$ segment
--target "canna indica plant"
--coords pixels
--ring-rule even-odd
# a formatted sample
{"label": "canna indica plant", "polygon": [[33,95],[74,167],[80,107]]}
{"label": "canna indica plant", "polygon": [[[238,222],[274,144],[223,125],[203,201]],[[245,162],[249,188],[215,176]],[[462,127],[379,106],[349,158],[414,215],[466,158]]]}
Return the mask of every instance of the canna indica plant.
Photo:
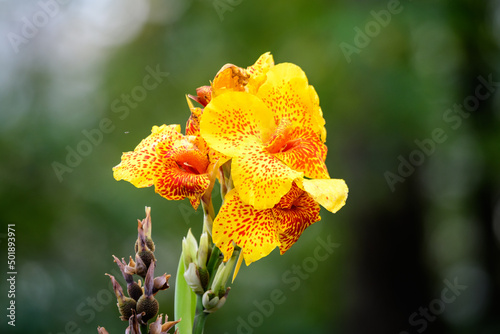
{"label": "canna indica plant", "polygon": [[[208,86],[198,87],[195,96],[187,95],[187,101],[191,114],[182,135],[180,124],[153,126],[151,134],[139,143],[134,150],[123,154],[120,163],[112,169],[116,180],[125,180],[140,188],[154,186],[155,192],[170,201],[188,198],[195,211],[201,203],[204,215],[200,238],[196,239],[190,229],[182,242],[182,252],[178,268],[175,291],[175,326],[181,334],[202,333],[207,316],[221,308],[228,298],[230,276],[234,280],[243,261],[248,265],[268,255],[276,248],[283,254],[296,242],[307,227],[320,220],[320,206],[335,214],[346,203],[348,188],[343,179],[331,179],[325,162],[327,153],[325,124],[317,93],[300,67],[290,63],[275,64],[271,53],[265,53],[251,66],[244,68],[229,64],[223,66]],[[154,298],[151,271],[157,261],[154,257],[150,231],[136,242],[136,251],[147,257],[146,261],[136,256],[135,271],[143,273],[145,281],[141,296],[136,302],[135,307],[125,305],[134,304],[118,290],[117,297],[122,319],[129,322],[128,333],[156,333],[161,316],[148,327],[148,323],[155,315],[149,315],[139,307],[141,300]],[[212,192],[215,182],[219,182],[223,201],[216,216],[212,201]],[[127,287],[136,288],[132,279],[126,276],[131,270],[123,269]],[[129,268],[134,266],[114,258],[120,268]]]}

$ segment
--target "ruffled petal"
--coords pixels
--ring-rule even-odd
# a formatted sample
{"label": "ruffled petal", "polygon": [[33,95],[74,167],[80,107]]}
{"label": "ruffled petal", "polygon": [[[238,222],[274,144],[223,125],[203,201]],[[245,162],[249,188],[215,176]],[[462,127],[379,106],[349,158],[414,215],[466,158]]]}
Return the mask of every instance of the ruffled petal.
{"label": "ruffled petal", "polygon": [[175,162],[171,161],[169,163],[165,164],[163,169],[156,174],[155,183],[155,191],[163,197],[170,200],[181,200],[185,198],[189,198],[190,202],[196,211],[202,196],[210,184],[209,176],[206,174],[194,174],[181,169]]}
{"label": "ruffled petal", "polygon": [[307,227],[320,220],[321,218],[319,214],[320,210],[320,207],[313,198],[312,198],[305,192],[295,186],[292,189],[291,193],[297,194],[297,188],[299,195],[294,200],[291,206],[287,208],[273,208],[273,214],[277,222],[278,222],[280,246],[280,253],[283,254],[296,242]]}
{"label": "ruffled petal", "polygon": [[291,188],[292,184],[295,179],[302,178],[303,173],[293,170],[264,149],[258,144],[253,145],[247,145],[240,149],[239,156],[233,158],[231,167],[232,177],[241,199],[244,203],[252,205],[257,209],[265,209],[274,207],[280,200]]}
{"label": "ruffled petal", "polygon": [[344,206],[348,195],[348,188],[344,180],[340,179],[303,179],[297,182],[299,187],[305,190],[313,199],[330,212],[334,213]]}
{"label": "ruffled petal", "polygon": [[311,178],[329,178],[328,171],[325,162],[327,151],[327,147],[320,139],[319,135],[310,129],[304,128],[293,128],[287,120],[282,120],[272,137],[266,149],[280,160],[293,169],[304,173],[305,176]]}
{"label": "ruffled petal", "polygon": [[197,140],[197,137],[186,137],[176,141],[171,146],[166,143],[161,143],[156,147],[157,154],[162,163],[163,168],[157,170],[155,174],[155,191],[164,197],[170,200],[179,200],[188,197],[195,210],[198,206],[201,198],[210,185],[210,179],[207,170],[210,164],[208,157],[208,147],[201,146],[205,142]]}
{"label": "ruffled petal", "polygon": [[180,133],[180,125],[163,125],[159,127],[157,126],[152,127],[151,135],[141,141],[133,151],[123,153],[121,163],[113,168],[113,175],[116,180],[125,180],[140,188],[152,186],[154,182],[154,175],[156,171],[162,168],[162,164],[158,159],[156,153],[156,148],[159,143],[163,143],[167,146],[171,144],[176,140],[182,137]]}
{"label": "ruffled petal", "polygon": [[228,92],[213,99],[204,110],[200,125],[200,133],[210,147],[230,157],[238,156],[242,147],[262,143],[263,138],[268,138],[274,126],[273,116],[263,102],[259,99],[251,94],[240,92]]}
{"label": "ruffled petal", "polygon": [[248,73],[249,77],[247,87],[248,92],[255,94],[258,90],[258,89],[266,79],[266,75],[270,68],[274,66],[273,56],[268,52],[259,57],[255,64],[247,68],[246,72]]}
{"label": "ruffled petal", "polygon": [[300,67],[290,63],[281,63],[269,69],[267,73],[267,80],[260,87],[257,94],[273,112],[276,126],[280,123],[283,118],[291,121],[294,127],[310,128],[319,135],[323,143],[326,139],[326,131],[324,127],[325,123],[319,103],[319,99],[313,87],[309,85],[305,74]]}
{"label": "ruffled petal", "polygon": [[243,203],[238,196],[237,190],[233,189],[226,195],[224,203],[215,219],[213,226],[213,238],[214,242],[224,255],[224,262],[230,259],[234,249],[234,244],[238,245],[242,250],[246,265],[256,261],[263,257],[267,256],[273,249],[280,245],[277,232],[277,227],[271,209],[265,210],[258,210],[251,206]]}

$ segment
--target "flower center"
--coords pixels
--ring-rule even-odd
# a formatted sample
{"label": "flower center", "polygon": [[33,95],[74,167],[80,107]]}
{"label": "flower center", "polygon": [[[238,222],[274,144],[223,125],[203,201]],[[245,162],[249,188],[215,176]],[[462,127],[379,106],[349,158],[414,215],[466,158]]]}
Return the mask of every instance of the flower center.
{"label": "flower center", "polygon": [[188,173],[197,175],[206,173],[206,170],[209,164],[208,160],[198,151],[189,150],[191,151],[185,151],[180,153],[175,157],[175,161],[180,169]]}

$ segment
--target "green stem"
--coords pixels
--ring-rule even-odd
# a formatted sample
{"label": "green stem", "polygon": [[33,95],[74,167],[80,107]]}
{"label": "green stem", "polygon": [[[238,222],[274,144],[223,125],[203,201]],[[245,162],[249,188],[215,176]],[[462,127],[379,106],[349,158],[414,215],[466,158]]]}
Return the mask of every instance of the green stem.
{"label": "green stem", "polygon": [[195,315],[193,327],[193,334],[202,334],[204,330],[205,323],[209,313],[204,312],[204,308],[202,302],[202,295],[197,295],[196,313]]}

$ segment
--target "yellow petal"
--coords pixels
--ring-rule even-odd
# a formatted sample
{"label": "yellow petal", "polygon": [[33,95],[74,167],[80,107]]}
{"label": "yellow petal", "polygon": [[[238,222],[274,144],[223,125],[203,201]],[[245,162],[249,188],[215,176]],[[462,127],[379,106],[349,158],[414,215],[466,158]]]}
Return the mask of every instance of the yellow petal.
{"label": "yellow petal", "polygon": [[210,147],[230,157],[233,157],[239,154],[240,147],[251,145],[262,142],[262,138],[266,138],[272,130],[274,121],[272,114],[261,100],[251,94],[240,92],[228,92],[213,99],[204,109],[200,125],[200,133]]}
{"label": "yellow petal", "polygon": [[280,245],[277,232],[277,227],[270,209],[266,210],[258,210],[251,206],[243,203],[238,196],[237,190],[233,189],[226,195],[224,203],[214,221],[213,228],[213,238],[214,242],[224,255],[224,261],[229,260],[234,250],[234,244],[238,245],[241,249],[246,265],[256,261],[263,257],[267,256],[273,249]]}
{"label": "yellow petal", "polygon": [[348,188],[344,180],[340,179],[302,179],[301,181],[297,182],[300,188],[304,189],[311,197],[326,209],[331,212],[334,213],[344,206],[348,195]]}
{"label": "yellow petal", "polygon": [[293,170],[264,149],[260,144],[254,144],[240,148],[239,155],[232,160],[231,172],[235,187],[238,189],[239,196],[244,203],[252,205],[257,209],[265,209],[274,207],[280,200],[291,188],[294,180],[302,177],[303,173]]}
{"label": "yellow petal", "polygon": [[324,128],[325,123],[319,103],[319,99],[313,87],[309,86],[307,78],[305,74],[300,67],[290,63],[281,63],[271,68],[267,73],[267,79],[257,92],[257,96],[261,98],[272,111],[274,115],[276,125],[278,125],[283,118],[291,121],[294,127],[310,128],[316,133],[320,135],[322,141],[326,141],[326,131]]}
{"label": "yellow petal", "polygon": [[156,146],[160,143],[166,143],[166,145],[170,145],[176,140],[182,137],[180,133],[180,125],[163,125],[159,127],[157,126],[152,127],[151,135],[141,141],[133,151],[123,153],[121,163],[113,168],[113,175],[116,180],[125,180],[137,187],[148,187],[153,185],[154,174],[155,170],[161,168],[161,163],[158,159],[156,152]]}
{"label": "yellow petal", "polygon": [[256,93],[261,85],[266,79],[266,75],[270,68],[274,66],[273,56],[268,52],[259,57],[255,64],[247,68],[247,73],[249,74],[249,78],[247,86],[247,90],[251,93]]}

